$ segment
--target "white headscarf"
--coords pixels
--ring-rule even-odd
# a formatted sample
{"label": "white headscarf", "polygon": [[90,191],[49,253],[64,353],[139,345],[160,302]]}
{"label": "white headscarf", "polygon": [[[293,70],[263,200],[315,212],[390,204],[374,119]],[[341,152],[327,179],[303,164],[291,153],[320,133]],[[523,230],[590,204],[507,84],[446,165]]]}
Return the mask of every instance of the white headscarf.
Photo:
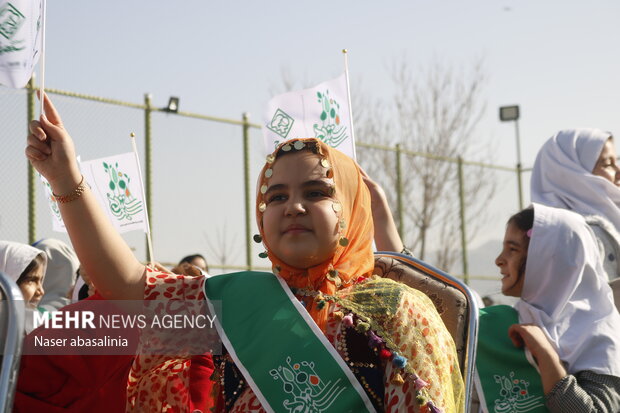
{"label": "white headscarf", "polygon": [[44,252],[28,245],[20,243],[8,241],[0,241],[0,270],[10,277],[16,283],[20,276],[30,263],[34,260],[36,256],[41,255],[46,261],[46,257]]}
{"label": "white headscarf", "polygon": [[569,209],[587,215],[595,215],[602,216],[614,224],[616,230],[620,231],[620,189],[606,179],[592,174],[593,169],[606,141],[612,137],[611,133],[596,129],[562,130],[546,142],[538,153],[533,169],[531,179],[531,201],[550,206]]}
{"label": "white headscarf", "polygon": [[564,209],[553,208],[534,203],[534,223],[528,250],[524,284],[520,300],[515,305],[521,323],[533,323],[542,328],[554,346],[570,373],[588,370],[601,374],[620,376],[620,316],[614,305],[612,292],[605,275],[594,235],[582,216]]}
{"label": "white headscarf", "polygon": [[47,255],[48,260],[46,273],[43,285],[45,293],[39,305],[46,308],[57,309],[69,304],[70,300],[66,297],[69,291],[74,285],[76,277],[76,272],[79,266],[79,261],[74,251],[65,243],[56,239],[44,239],[34,244],[37,249],[44,251]]}

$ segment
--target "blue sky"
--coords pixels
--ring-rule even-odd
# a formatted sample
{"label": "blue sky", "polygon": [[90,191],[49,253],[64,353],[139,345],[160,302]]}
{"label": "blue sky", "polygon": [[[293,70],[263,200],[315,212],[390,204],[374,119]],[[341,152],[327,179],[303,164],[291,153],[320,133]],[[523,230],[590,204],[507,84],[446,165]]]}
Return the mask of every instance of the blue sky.
{"label": "blue sky", "polygon": [[[343,71],[341,49],[348,48],[351,81],[372,96],[388,99],[395,91],[387,70],[392,62],[405,60],[416,70],[436,59],[466,72],[477,59],[482,58],[488,79],[484,94],[486,110],[477,133],[480,142],[495,146],[494,164],[515,165],[514,125],[498,121],[498,106],[520,104],[523,164],[530,167],[542,142],[559,129],[573,127],[597,127],[615,132],[620,131],[618,92],[620,88],[619,26],[620,4],[616,1],[475,0],[471,1],[317,1],[311,2],[267,1],[263,2],[237,1],[222,2],[190,0],[172,2],[135,0],[95,2],[67,0],[48,3],[46,81],[48,87],[140,103],[145,92],[152,93],[155,105],[164,107],[170,95],[179,96],[181,110],[239,119],[245,111],[258,123],[271,90],[278,85],[283,67],[302,83],[311,84],[336,77]],[[172,138],[162,141],[158,149],[167,155],[158,160],[175,168],[188,168],[186,173],[194,177],[204,174],[192,187],[201,187],[195,201],[204,204],[204,221],[228,221],[228,231],[242,238],[242,211],[237,205],[221,212],[215,207],[230,197],[227,191],[241,189],[209,180],[224,160],[239,160],[239,146],[220,148],[215,142],[199,148],[200,140],[183,141],[179,135],[196,134],[186,123],[168,132]],[[107,143],[91,145],[79,142],[91,134],[123,136],[141,127],[141,114],[126,115],[119,128],[113,114],[103,114],[84,125],[82,118],[93,113],[86,103],[67,116],[67,124],[86,160],[111,154]],[[498,225],[482,232],[473,245],[502,237],[504,220],[516,209],[514,186],[498,194],[510,204],[497,212]],[[204,235],[198,235],[188,245],[159,239],[161,261],[175,261],[186,251],[206,250]],[[188,198],[187,193],[162,195],[160,188],[155,214],[176,208],[171,202]],[[211,150],[197,171],[182,160],[184,152]],[[212,134],[220,139],[236,139],[239,132],[214,128]],[[155,218],[161,235],[175,228]],[[262,154],[253,153],[252,169],[257,171]],[[134,241],[139,255],[143,249],[142,241]],[[253,133],[253,139],[260,140],[260,133]],[[206,223],[204,232],[214,231]],[[12,238],[25,238],[21,232]],[[0,97],[8,91],[0,88]]]}
{"label": "blue sky", "polygon": [[560,128],[575,126],[595,126],[612,130],[618,130],[616,94],[620,86],[618,50],[620,5],[612,1],[423,1],[393,1],[380,4],[368,1],[263,2],[161,1],[123,1],[89,2],[66,0],[60,3],[50,2],[48,6],[47,84],[51,87],[139,102],[146,91],[152,93],[156,103],[164,105],[170,95],[180,96],[183,110],[236,118],[245,110],[257,121],[273,85],[277,86],[283,66],[302,81],[315,83],[334,77],[342,71],[341,48],[349,49],[351,79],[368,88],[367,93],[388,97],[393,91],[387,70],[391,62],[404,58],[413,65],[424,65],[435,57],[456,67],[468,68],[476,58],[481,57],[489,80],[486,88],[487,112],[480,133],[485,138],[510,142],[497,154],[499,163],[513,163],[514,129],[497,121],[497,106],[515,103],[521,105],[524,162],[531,163],[540,142]]}

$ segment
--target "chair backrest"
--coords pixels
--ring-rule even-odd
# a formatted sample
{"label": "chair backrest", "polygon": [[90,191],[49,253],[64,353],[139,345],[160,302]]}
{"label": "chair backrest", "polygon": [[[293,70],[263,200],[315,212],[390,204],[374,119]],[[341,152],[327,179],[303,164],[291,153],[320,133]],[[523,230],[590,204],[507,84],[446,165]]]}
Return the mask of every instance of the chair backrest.
{"label": "chair backrest", "polygon": [[470,400],[473,387],[473,373],[475,366],[475,361],[478,327],[478,305],[471,291],[464,283],[446,273],[410,256],[392,252],[376,252],[375,257],[375,274],[401,282],[426,294],[433,302],[454,340],[466,388],[466,406],[470,406]]}
{"label": "chair backrest", "polygon": [[612,290],[615,303],[616,307],[620,313],[620,278],[614,280],[609,283]]}
{"label": "chair backrest", "polygon": [[22,344],[24,335],[25,311],[23,298],[21,292],[16,284],[7,276],[0,271],[0,356],[1,360],[0,375],[0,413],[7,413],[12,411],[15,389],[19,368],[20,357],[22,349]]}

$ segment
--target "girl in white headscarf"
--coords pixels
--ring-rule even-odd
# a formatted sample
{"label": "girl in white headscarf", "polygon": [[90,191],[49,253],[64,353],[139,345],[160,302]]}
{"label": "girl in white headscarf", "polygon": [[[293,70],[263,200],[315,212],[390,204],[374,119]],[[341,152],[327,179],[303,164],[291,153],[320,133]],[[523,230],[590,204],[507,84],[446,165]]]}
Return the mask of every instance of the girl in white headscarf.
{"label": "girl in white headscarf", "polygon": [[0,271],[9,276],[18,286],[21,290],[26,308],[36,309],[44,294],[43,283],[45,275],[47,261],[45,252],[25,244],[7,241],[0,241]]}
{"label": "girl in white headscarf", "polygon": [[596,234],[601,254],[604,259],[604,267],[609,280],[620,277],[620,184],[620,169],[616,163],[616,155],[611,133],[596,129],[562,130],[549,139],[539,151],[533,168],[531,182],[531,201],[550,206],[573,210],[583,215]]}
{"label": "girl in white headscarf", "polygon": [[49,311],[54,311],[71,303],[68,295],[72,290],[75,283],[77,271],[79,267],[79,262],[75,253],[72,248],[60,240],[47,238],[49,239],[43,239],[33,244],[34,247],[45,252],[47,256],[48,260],[47,268],[43,286],[45,293],[39,305]]}
{"label": "girl in white headscarf", "polygon": [[570,211],[534,204],[531,208],[522,211],[511,218],[508,223],[502,251],[495,261],[502,273],[502,293],[520,298],[515,307],[518,312],[519,323],[511,326],[507,332],[517,347],[525,346],[536,361],[541,378],[547,408],[552,412],[620,412],[620,316],[614,307],[612,293],[603,270],[594,235],[582,216]]}

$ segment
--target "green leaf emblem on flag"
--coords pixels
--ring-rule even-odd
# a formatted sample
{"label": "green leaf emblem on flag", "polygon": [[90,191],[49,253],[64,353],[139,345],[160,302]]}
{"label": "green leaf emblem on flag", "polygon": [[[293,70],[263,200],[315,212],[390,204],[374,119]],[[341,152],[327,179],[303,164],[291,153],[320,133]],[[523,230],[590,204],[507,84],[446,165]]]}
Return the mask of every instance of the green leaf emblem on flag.
{"label": "green leaf emblem on flag", "polygon": [[25,16],[15,7],[11,3],[7,3],[2,7],[0,7],[0,34],[7,39],[10,40],[15,34],[19,29],[25,20]]}
{"label": "green leaf emblem on flag", "polygon": [[[59,208],[54,196],[50,195],[50,200],[49,204],[51,208],[52,212],[58,220],[58,221],[62,221],[62,218],[60,213]],[[43,181],[44,185],[45,185],[49,192],[49,195],[53,193],[51,187],[51,186],[48,181]]]}
{"label": "green leaf emblem on flag", "polygon": [[142,202],[138,198],[134,197],[129,188],[130,178],[127,174],[120,171],[117,162],[113,165],[103,162],[103,166],[109,177],[108,186],[111,192],[106,193],[108,201],[109,207],[114,217],[120,221],[125,220],[131,221],[135,215],[143,210]]}
{"label": "green leaf emblem on flag", "polygon": [[342,125],[340,115],[339,117],[340,104],[329,95],[329,90],[327,90],[323,93],[317,92],[318,103],[321,105],[322,109],[320,116],[321,124],[317,123],[313,125],[316,138],[333,147],[337,147],[348,138],[346,126]]}
{"label": "green leaf emblem on flag", "polygon": [[26,19],[24,15],[14,6],[10,2],[0,6],[0,35],[11,42],[8,44],[4,44],[0,43],[0,55],[5,53],[14,52],[22,50],[26,46],[22,46],[23,40],[15,41],[14,37]]}
{"label": "green leaf emblem on flag", "polygon": [[293,118],[280,109],[278,108],[275,113],[271,121],[267,126],[268,129],[274,132],[283,138],[286,138],[292,127],[294,122]]}

